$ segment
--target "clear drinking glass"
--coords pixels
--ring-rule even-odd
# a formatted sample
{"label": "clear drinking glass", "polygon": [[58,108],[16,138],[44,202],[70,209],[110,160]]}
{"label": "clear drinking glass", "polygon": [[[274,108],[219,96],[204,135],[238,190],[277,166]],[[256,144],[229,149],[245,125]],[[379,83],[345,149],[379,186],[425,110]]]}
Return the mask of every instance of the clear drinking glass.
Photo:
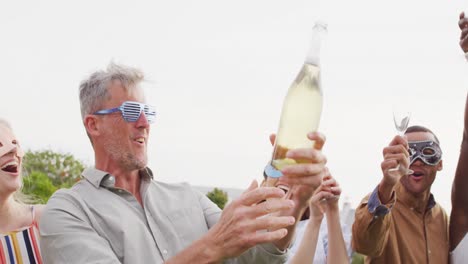
{"label": "clear drinking glass", "polygon": [[[406,109],[399,107],[394,106],[393,109],[393,114],[394,124],[398,134],[399,135],[403,137],[408,127],[411,116],[411,112]],[[389,172],[395,172],[399,170],[400,170],[400,164],[399,164],[394,168],[389,169]],[[408,169],[405,174],[412,174],[413,172],[414,171]]]}
{"label": "clear drinking glass", "polygon": [[394,109],[393,114],[394,124],[397,131],[398,135],[403,136],[405,132],[408,127],[411,115],[411,112],[403,110]]}

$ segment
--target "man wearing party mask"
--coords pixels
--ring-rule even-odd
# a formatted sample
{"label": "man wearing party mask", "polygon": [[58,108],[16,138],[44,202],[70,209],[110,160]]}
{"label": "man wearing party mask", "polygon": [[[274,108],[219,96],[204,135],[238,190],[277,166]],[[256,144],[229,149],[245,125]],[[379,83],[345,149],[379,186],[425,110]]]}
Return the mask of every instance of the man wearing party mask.
{"label": "man wearing party mask", "polygon": [[[366,263],[448,263],[448,216],[441,206],[437,204],[430,190],[438,171],[443,170],[442,153],[437,136],[427,128],[420,126],[412,126],[407,129],[404,137],[396,136],[383,151],[384,160],[381,164],[383,177],[379,184],[372,193],[365,197],[357,209],[353,226],[353,247],[357,252],[366,255]],[[391,170],[399,166],[397,170]]]}

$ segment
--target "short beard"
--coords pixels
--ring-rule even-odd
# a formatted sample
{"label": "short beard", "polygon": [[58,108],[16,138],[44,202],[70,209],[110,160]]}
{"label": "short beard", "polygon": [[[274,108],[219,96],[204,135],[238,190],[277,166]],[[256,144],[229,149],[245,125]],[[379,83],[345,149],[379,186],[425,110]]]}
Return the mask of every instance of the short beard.
{"label": "short beard", "polygon": [[146,154],[144,160],[140,160],[136,158],[132,153],[126,152],[122,149],[121,144],[117,143],[118,144],[109,144],[106,150],[106,151],[112,159],[120,163],[120,166],[127,171],[140,170],[145,168],[147,164],[147,158]]}

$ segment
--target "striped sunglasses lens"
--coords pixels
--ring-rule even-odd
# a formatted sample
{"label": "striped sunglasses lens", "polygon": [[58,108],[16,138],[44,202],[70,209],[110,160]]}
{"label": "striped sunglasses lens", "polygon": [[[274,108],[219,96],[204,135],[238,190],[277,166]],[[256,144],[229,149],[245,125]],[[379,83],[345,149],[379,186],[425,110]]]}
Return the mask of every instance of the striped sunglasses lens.
{"label": "striped sunglasses lens", "polygon": [[150,124],[154,123],[156,115],[156,112],[154,107],[146,104],[132,101],[126,101],[120,106],[115,108],[100,110],[94,113],[96,115],[106,115],[111,114],[117,112],[121,112],[122,118],[127,122],[135,122],[139,119],[142,112],[144,113],[147,120]]}
{"label": "striped sunglasses lens", "polygon": [[130,122],[135,122],[139,119],[142,112],[144,112],[145,116],[148,121],[149,124],[154,123],[156,114],[155,108],[152,106],[145,104],[137,102],[128,101],[126,102],[125,102],[121,105],[120,110],[125,121]]}

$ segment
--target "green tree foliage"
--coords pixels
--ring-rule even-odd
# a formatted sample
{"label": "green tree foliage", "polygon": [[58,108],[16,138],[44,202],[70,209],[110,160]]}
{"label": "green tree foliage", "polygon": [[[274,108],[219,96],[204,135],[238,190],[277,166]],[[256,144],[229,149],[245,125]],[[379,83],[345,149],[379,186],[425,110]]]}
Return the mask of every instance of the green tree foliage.
{"label": "green tree foliage", "polygon": [[41,203],[46,203],[51,195],[58,189],[56,186],[54,186],[50,178],[44,173],[35,171],[23,179],[23,188],[22,192],[26,195],[30,197],[34,202]]}
{"label": "green tree foliage", "polygon": [[226,192],[220,189],[216,188],[214,188],[213,191],[207,193],[207,197],[213,202],[218,205],[219,209],[223,209],[226,204],[228,200],[228,196]]}
{"label": "green tree foliage", "polygon": [[83,163],[75,159],[73,155],[54,152],[50,150],[44,150],[40,151],[27,151],[23,159],[23,172],[24,180],[23,193],[31,196],[39,202],[46,202],[49,198],[57,189],[70,187],[80,179],[80,176],[85,167]]}
{"label": "green tree foliage", "polygon": [[351,263],[354,264],[364,264],[365,256],[360,254],[356,252],[354,252],[352,256],[352,260]]}
{"label": "green tree foliage", "polygon": [[54,152],[50,150],[45,150],[41,151],[26,151],[23,164],[24,175],[29,175],[34,172],[40,172],[46,174],[55,186],[60,187],[69,187],[79,180],[81,174],[85,167],[83,163],[77,160],[70,154],[65,154]]}

